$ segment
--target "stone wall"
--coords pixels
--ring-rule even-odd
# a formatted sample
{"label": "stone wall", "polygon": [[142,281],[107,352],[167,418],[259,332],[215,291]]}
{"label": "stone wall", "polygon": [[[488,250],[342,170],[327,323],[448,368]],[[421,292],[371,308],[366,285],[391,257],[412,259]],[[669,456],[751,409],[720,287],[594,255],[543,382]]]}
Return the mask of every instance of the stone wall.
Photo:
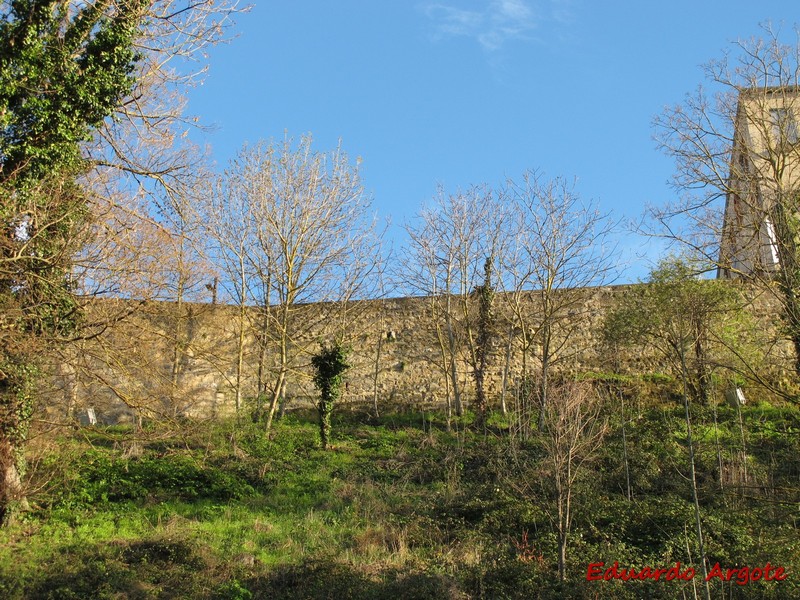
{"label": "stone wall", "polygon": [[[239,307],[222,305],[96,301],[88,308],[87,322],[108,326],[94,337],[73,343],[56,360],[47,409],[54,416],[88,419],[88,408],[101,423],[125,422],[135,418],[211,417],[236,411],[237,354],[240,317]],[[352,349],[344,402],[371,404],[377,395],[379,406],[444,404],[448,392],[442,364],[442,350],[434,316],[442,298],[398,298],[358,302],[349,306],[346,316],[333,304],[313,304],[296,307],[292,319],[293,339],[291,372],[283,395],[288,406],[312,402],[316,395],[311,379],[310,356],[319,349],[319,343],[339,335]],[[634,286],[612,286],[562,291],[560,318],[554,330],[555,370],[574,372],[658,372],[668,368],[656,354],[634,350],[616,354],[601,345],[600,325],[607,310]],[[504,391],[510,400],[524,370],[519,331],[511,330],[513,307],[510,296],[496,296],[497,332],[487,379],[488,397],[497,406]],[[274,340],[268,340],[262,353],[257,334],[265,316],[256,308],[246,310],[242,378],[242,411],[253,412],[257,403],[259,362],[267,387],[275,380],[276,348]],[[473,393],[463,319],[452,324],[455,334],[462,338],[457,362],[458,384],[468,405]],[[752,295],[754,309],[763,330],[776,331],[777,303],[767,295]],[[518,308],[535,324],[538,304],[536,292],[529,293]],[[526,360],[529,372],[537,368],[541,348],[533,343]],[[440,326],[439,333],[446,342],[446,330]],[[470,301],[468,310],[474,310],[475,300]]]}

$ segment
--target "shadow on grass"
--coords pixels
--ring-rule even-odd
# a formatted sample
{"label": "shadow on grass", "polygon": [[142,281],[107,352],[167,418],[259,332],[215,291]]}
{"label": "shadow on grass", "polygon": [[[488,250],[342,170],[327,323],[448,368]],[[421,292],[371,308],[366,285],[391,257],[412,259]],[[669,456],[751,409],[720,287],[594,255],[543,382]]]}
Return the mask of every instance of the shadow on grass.
{"label": "shadow on grass", "polygon": [[191,543],[166,539],[152,539],[128,543],[118,542],[98,544],[92,547],[66,547],[41,566],[35,582],[13,579],[13,573],[7,574],[0,582],[0,590],[5,598],[45,599],[52,600],[146,599],[199,598],[209,597],[206,590],[215,586],[207,571],[207,565]]}
{"label": "shadow on grass", "polygon": [[371,577],[349,565],[330,560],[313,560],[302,564],[282,567],[267,575],[252,578],[246,581],[246,585],[253,593],[253,598],[290,599],[302,598],[309,600],[379,599],[396,600],[400,598],[413,600],[461,598],[456,583],[441,575],[422,572],[406,572],[395,570],[383,571]]}
{"label": "shadow on grass", "polygon": [[100,544],[90,549],[80,548],[66,549],[42,567],[34,583],[12,579],[11,573],[0,579],[0,594],[7,599],[57,600],[156,599],[245,600],[265,598],[274,599],[388,599],[435,599],[462,598],[456,583],[440,575],[414,571],[376,570],[368,575],[369,567],[359,569],[333,560],[317,560],[269,569],[261,565],[239,570],[240,578],[236,578],[236,568],[219,569],[202,558],[190,542],[157,539],[125,543]]}

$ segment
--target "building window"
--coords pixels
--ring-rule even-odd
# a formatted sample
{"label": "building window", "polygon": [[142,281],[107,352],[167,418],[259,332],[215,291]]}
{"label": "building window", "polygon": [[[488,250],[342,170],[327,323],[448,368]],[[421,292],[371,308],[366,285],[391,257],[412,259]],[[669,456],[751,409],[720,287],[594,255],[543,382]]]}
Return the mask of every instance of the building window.
{"label": "building window", "polygon": [[765,222],[767,242],[767,256],[763,256],[766,262],[764,266],[768,268],[773,268],[779,265],[778,242],[774,227],[769,217],[765,217]]}
{"label": "building window", "polygon": [[787,143],[792,144],[796,144],[800,138],[800,133],[798,129],[798,125],[792,110],[787,108],[770,109],[770,118],[774,138],[778,143],[782,145]]}

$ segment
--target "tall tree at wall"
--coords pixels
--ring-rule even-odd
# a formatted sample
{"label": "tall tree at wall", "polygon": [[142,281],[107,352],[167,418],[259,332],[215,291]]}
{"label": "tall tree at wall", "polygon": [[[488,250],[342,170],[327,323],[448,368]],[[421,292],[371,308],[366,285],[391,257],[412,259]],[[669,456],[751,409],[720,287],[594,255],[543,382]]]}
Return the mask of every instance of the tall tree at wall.
{"label": "tall tree at wall", "polygon": [[[167,419],[175,406],[164,412],[164,398],[175,397],[176,386],[181,387],[180,366],[187,341],[186,309],[166,338],[173,347],[173,373],[167,373],[154,361],[126,352],[116,352],[108,342],[127,321],[136,322],[136,314],[148,309],[145,300],[172,300],[178,303],[198,296],[190,288],[200,285],[198,264],[186,227],[198,182],[205,182],[203,153],[189,142],[188,130],[199,125],[200,118],[186,114],[186,93],[200,82],[207,68],[208,47],[226,38],[237,10],[237,0],[206,0],[187,4],[181,0],[155,0],[137,3],[143,12],[134,41],[138,59],[132,74],[133,88],[114,107],[113,114],[95,129],[91,140],[80,147],[90,169],[79,180],[87,195],[91,229],[86,244],[74,259],[74,278],[82,306],[92,304],[74,337],[92,339],[86,350],[96,349],[92,361],[82,361],[82,382],[111,390],[135,412]],[[120,296],[140,300],[136,303],[104,303],[99,311],[95,298]],[[103,0],[82,3],[75,1],[63,4],[125,5],[129,0]],[[185,401],[191,401],[192,395],[181,392]],[[123,382],[122,388],[112,385],[112,381]]]}
{"label": "tall tree at wall", "polygon": [[75,181],[90,167],[81,157],[80,146],[131,90],[136,56],[133,46],[142,9],[140,2],[121,4],[89,3],[78,6],[39,0],[22,0],[2,4],[3,19],[0,28],[0,125],[0,224],[0,319],[2,323],[0,338],[0,520],[7,520],[18,503],[23,502],[21,480],[24,475],[23,447],[33,409],[33,388],[36,369],[34,355],[49,338],[68,336],[79,318],[70,277],[71,257],[79,246],[87,217],[85,190]]}
{"label": "tall tree at wall", "polygon": [[[209,236],[228,258],[226,267],[228,278],[241,288],[241,298],[255,290],[262,295],[255,299],[262,308],[258,336],[270,344],[274,358],[265,411],[266,430],[270,428],[287,384],[304,359],[307,365],[313,350],[306,334],[321,322],[336,332],[337,340],[353,334],[353,310],[360,310],[354,299],[374,295],[381,260],[380,237],[370,210],[370,200],[363,189],[358,168],[340,148],[327,152],[313,151],[311,136],[303,136],[296,145],[290,137],[279,143],[263,142],[243,148],[220,178],[218,189],[225,193],[206,204],[212,216],[207,219]],[[234,200],[235,212],[227,211],[227,198]],[[225,215],[226,230],[216,229],[215,225],[223,222],[220,215]],[[300,304],[317,303],[312,311]],[[239,232],[231,239],[229,232]]]}
{"label": "tall tree at wall", "polygon": [[[465,362],[472,367],[473,374],[485,371],[487,354],[482,359],[479,345],[474,292],[481,289],[486,257],[492,257],[492,265],[504,264],[503,256],[506,237],[503,229],[508,217],[503,203],[495,191],[485,186],[473,186],[465,190],[450,194],[440,189],[434,200],[420,211],[415,222],[406,226],[411,241],[404,271],[405,282],[413,291],[428,296],[440,356],[439,365],[446,382],[448,414],[452,405],[459,416],[462,412],[461,387],[459,369]],[[483,388],[482,374],[475,380],[477,397]]]}
{"label": "tall tree at wall", "polygon": [[[187,7],[174,0],[108,0],[82,2],[42,0],[0,1],[0,275],[0,519],[7,519],[23,501],[24,445],[34,404],[35,357],[81,326],[81,304],[74,291],[95,285],[98,278],[78,279],[73,260],[108,223],[109,206],[119,207],[146,186],[145,179],[159,182],[168,193],[176,191],[173,173],[189,164],[173,137],[182,109],[176,94],[152,94],[153,90],[180,89],[191,77],[169,69],[172,57],[188,57],[218,39],[235,7],[225,0],[206,2]],[[107,271],[106,267],[92,268],[82,253],[82,273]],[[132,204],[120,213],[132,214]],[[121,228],[109,227],[106,232],[119,232]],[[94,244],[107,250],[112,244]],[[157,132],[161,143],[153,144]]]}
{"label": "tall tree at wall", "polygon": [[[248,304],[253,300],[268,304],[268,291],[264,292],[264,299],[255,298],[253,264],[259,264],[259,252],[255,229],[257,225],[255,210],[257,205],[252,196],[257,195],[258,177],[262,165],[250,158],[255,155],[242,152],[242,156],[233,159],[229,168],[209,186],[205,195],[195,206],[198,221],[202,230],[206,248],[212,260],[223,275],[221,284],[227,295],[237,306],[235,323],[236,347],[235,370],[232,381],[235,397],[235,407],[238,414],[242,406],[244,392],[246,340],[248,325]],[[260,385],[256,392],[260,398],[262,392]]]}
{"label": "tall tree at wall", "polygon": [[616,267],[608,241],[616,224],[609,215],[601,212],[595,202],[582,200],[574,188],[574,184],[563,178],[549,180],[536,171],[526,171],[520,182],[508,181],[506,196],[515,209],[516,223],[510,228],[509,276],[511,292],[503,297],[510,303],[521,337],[524,378],[535,373],[528,368],[529,358],[537,358],[539,364],[536,376],[540,409],[539,428],[544,426],[553,366],[583,350],[576,342],[578,338],[572,334],[580,321],[575,315],[589,316],[585,301],[586,287],[602,285],[615,277]]}
{"label": "tall tree at wall", "polygon": [[475,382],[476,394],[477,426],[485,425],[488,407],[485,385],[485,379],[491,352],[491,348],[494,336],[495,319],[494,314],[494,299],[495,291],[492,281],[493,257],[486,257],[484,265],[484,280],[482,285],[476,288],[475,293],[478,298],[477,337],[471,357],[473,376]]}

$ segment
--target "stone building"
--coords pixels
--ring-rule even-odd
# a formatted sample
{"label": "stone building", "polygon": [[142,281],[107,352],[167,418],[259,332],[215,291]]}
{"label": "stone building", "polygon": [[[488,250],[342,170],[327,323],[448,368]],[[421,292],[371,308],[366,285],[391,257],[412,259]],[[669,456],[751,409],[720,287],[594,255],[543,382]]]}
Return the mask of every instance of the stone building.
{"label": "stone building", "polygon": [[776,269],[789,244],[796,245],[790,224],[799,217],[788,208],[795,205],[800,185],[800,88],[796,87],[750,88],[740,92],[734,123],[733,144],[731,153],[719,261],[718,278],[738,278],[768,274]]}

